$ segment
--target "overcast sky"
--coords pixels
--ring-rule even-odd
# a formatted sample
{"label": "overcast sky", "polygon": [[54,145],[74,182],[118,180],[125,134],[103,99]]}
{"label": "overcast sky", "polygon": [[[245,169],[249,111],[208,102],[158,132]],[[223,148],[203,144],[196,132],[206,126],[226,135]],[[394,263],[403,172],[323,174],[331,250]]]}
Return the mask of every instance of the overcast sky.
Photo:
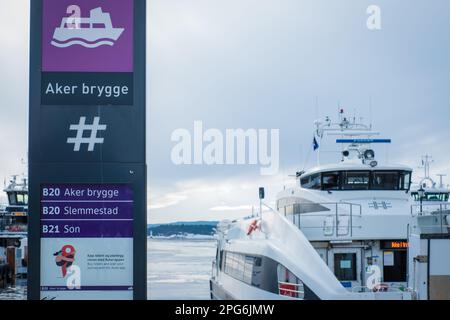
{"label": "overcast sky", "polygon": [[[328,116],[335,117],[338,103],[351,115],[366,118],[385,137],[394,140],[387,153],[383,146],[379,153],[382,160],[409,165],[417,171],[421,155],[427,153],[434,157],[433,173],[450,173],[449,85],[450,81],[450,2],[446,0],[371,0],[153,0],[148,2],[148,40],[147,142],[149,223],[185,220],[217,220],[247,215],[252,205],[257,203],[257,186],[266,186],[269,203],[295,171],[314,163],[313,155],[306,161],[310,152],[314,118]],[[0,178],[25,171],[20,159],[27,157],[28,75],[29,10],[27,0],[0,2],[0,151]],[[280,129],[280,172],[273,176],[261,176],[258,165],[229,166],[176,166],[171,161],[170,154],[174,144],[170,138],[174,129],[183,128],[193,131],[194,120],[201,120],[206,128]],[[368,30],[366,9],[371,3],[381,7],[382,30]],[[338,154],[328,153],[324,161],[338,161]]]}

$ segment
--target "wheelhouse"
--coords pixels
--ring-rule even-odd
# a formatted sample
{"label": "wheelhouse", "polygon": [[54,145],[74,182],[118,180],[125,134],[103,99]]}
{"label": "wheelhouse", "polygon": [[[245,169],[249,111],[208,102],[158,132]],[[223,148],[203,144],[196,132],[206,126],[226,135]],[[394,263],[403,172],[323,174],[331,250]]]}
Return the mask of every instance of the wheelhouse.
{"label": "wheelhouse", "polygon": [[27,232],[28,216],[28,189],[27,180],[25,179],[21,182],[17,182],[17,176],[13,176],[10,185],[3,190],[7,193],[8,205],[4,209],[0,211],[0,232],[5,232],[22,233]]}
{"label": "wheelhouse", "polygon": [[333,171],[327,171],[305,174],[300,177],[300,184],[302,188],[308,189],[333,191],[334,190],[402,190],[406,191],[410,190],[411,180],[411,171],[403,170],[335,170]]}
{"label": "wheelhouse", "polygon": [[9,205],[12,206],[27,206],[28,204],[28,192],[23,191],[8,191],[7,193]]}

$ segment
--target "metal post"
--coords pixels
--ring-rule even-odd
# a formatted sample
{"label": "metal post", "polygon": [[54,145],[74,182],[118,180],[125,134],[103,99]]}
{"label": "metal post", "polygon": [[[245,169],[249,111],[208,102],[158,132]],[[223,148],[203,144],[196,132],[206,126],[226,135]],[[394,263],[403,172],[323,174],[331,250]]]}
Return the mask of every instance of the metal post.
{"label": "metal post", "polygon": [[338,237],[339,236],[338,231],[339,220],[338,217],[338,203],[335,203],[335,207],[336,221],[336,237]]}
{"label": "metal post", "polygon": [[352,238],[353,235],[353,206],[354,205],[350,204],[350,234]]}
{"label": "metal post", "polygon": [[261,221],[260,225],[260,229],[261,233],[263,231],[262,228],[263,221],[262,208],[262,199],[260,198],[259,208],[260,220]]}
{"label": "metal post", "polygon": [[301,215],[302,211],[301,208],[302,204],[301,203],[297,204],[299,205],[299,213],[298,217],[299,215],[298,222],[298,228],[301,229]]}
{"label": "metal post", "polygon": [[262,227],[263,222],[262,209],[262,201],[265,197],[265,191],[263,187],[260,187],[259,190],[259,210],[260,222],[260,231],[263,232]]}

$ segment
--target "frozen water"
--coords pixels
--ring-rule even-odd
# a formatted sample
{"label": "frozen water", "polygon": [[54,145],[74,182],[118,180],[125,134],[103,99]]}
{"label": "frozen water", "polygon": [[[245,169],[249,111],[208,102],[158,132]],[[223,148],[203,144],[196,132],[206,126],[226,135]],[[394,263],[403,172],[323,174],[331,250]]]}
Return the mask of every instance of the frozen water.
{"label": "frozen water", "polygon": [[147,279],[149,299],[169,300],[188,299],[210,299],[209,292],[209,280],[211,273],[211,266],[215,255],[216,241],[168,240],[160,240],[150,239],[148,242],[148,251],[147,262],[148,274]]}
{"label": "frozen water", "polygon": [[[209,292],[209,279],[211,272],[211,267],[212,261],[215,255],[216,242],[213,240],[164,240],[148,239],[147,266],[147,275],[148,297],[150,299],[166,300],[191,299],[210,299]],[[15,286],[17,287],[0,290],[0,300],[19,300],[26,299],[26,286]]]}

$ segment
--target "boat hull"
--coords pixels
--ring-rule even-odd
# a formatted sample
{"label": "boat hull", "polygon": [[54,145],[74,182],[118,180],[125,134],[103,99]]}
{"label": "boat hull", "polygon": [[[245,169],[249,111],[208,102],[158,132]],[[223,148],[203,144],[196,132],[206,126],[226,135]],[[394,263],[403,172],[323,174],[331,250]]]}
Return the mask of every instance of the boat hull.
{"label": "boat hull", "polygon": [[235,298],[216,281],[214,279],[210,279],[210,294],[211,300],[236,300]]}

